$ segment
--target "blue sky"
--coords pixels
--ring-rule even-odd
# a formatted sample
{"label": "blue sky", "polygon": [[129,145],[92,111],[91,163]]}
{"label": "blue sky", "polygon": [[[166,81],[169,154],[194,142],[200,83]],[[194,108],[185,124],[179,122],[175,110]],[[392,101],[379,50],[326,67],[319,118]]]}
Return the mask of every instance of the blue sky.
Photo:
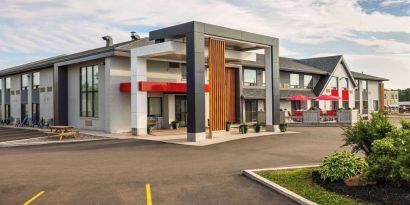
{"label": "blue sky", "polygon": [[291,0],[287,1],[275,0],[255,0],[251,1],[239,0],[214,1],[208,0],[155,0],[118,0],[112,1],[86,0],[67,0],[63,1],[43,0],[0,0],[0,61],[0,69],[2,69],[61,54],[68,54],[105,45],[100,36],[111,35],[115,42],[129,40],[129,31],[135,31],[145,37],[150,30],[185,22],[195,20],[273,36],[280,38],[280,56],[300,58],[343,54],[349,66],[353,70],[392,79],[386,83],[386,88],[410,88],[410,83],[407,79],[410,74],[410,0]]}

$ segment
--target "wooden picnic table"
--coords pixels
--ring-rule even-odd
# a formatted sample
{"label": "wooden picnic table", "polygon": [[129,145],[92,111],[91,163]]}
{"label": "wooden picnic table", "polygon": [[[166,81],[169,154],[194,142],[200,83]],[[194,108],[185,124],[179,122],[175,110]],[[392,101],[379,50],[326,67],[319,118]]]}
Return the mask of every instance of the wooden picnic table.
{"label": "wooden picnic table", "polygon": [[50,132],[45,133],[48,134],[50,136],[59,136],[61,141],[63,138],[64,137],[71,136],[76,137],[78,135],[78,131],[75,131],[73,126],[51,126],[49,127],[51,132]]}

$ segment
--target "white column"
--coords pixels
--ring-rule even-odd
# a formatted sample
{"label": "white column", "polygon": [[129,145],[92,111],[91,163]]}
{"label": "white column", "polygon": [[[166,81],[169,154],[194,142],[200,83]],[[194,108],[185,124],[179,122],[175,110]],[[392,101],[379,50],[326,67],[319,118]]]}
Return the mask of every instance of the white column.
{"label": "white column", "polygon": [[138,57],[136,50],[132,50],[131,57],[131,70],[132,74],[131,79],[131,126],[133,135],[143,135],[147,134],[147,92],[139,91],[139,87],[138,82],[147,80],[147,60],[144,58]]}

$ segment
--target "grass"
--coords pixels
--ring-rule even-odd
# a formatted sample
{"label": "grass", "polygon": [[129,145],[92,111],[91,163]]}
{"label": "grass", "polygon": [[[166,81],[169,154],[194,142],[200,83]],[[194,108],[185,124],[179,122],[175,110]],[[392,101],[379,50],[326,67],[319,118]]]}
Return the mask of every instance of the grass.
{"label": "grass", "polygon": [[330,192],[316,184],[312,183],[311,172],[317,170],[317,168],[306,168],[304,169],[287,170],[273,171],[266,171],[258,173],[260,175],[275,183],[279,184],[287,189],[292,191],[311,201],[315,202],[321,205],[361,205],[366,204],[350,198]]}

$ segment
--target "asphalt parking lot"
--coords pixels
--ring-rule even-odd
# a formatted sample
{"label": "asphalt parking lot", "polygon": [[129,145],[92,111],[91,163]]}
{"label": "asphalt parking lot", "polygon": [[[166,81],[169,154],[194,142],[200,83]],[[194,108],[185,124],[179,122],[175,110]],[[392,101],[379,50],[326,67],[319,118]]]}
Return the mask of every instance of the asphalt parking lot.
{"label": "asphalt parking lot", "polygon": [[45,192],[30,204],[147,204],[147,184],[150,185],[152,204],[293,204],[292,202],[241,175],[241,170],[248,169],[304,164],[320,162],[324,156],[336,150],[340,150],[342,143],[341,128],[290,128],[301,133],[295,134],[277,135],[239,140],[203,147],[194,147],[139,140],[111,140],[53,145],[32,146],[8,148],[0,148],[0,204],[22,204],[42,191]]}

